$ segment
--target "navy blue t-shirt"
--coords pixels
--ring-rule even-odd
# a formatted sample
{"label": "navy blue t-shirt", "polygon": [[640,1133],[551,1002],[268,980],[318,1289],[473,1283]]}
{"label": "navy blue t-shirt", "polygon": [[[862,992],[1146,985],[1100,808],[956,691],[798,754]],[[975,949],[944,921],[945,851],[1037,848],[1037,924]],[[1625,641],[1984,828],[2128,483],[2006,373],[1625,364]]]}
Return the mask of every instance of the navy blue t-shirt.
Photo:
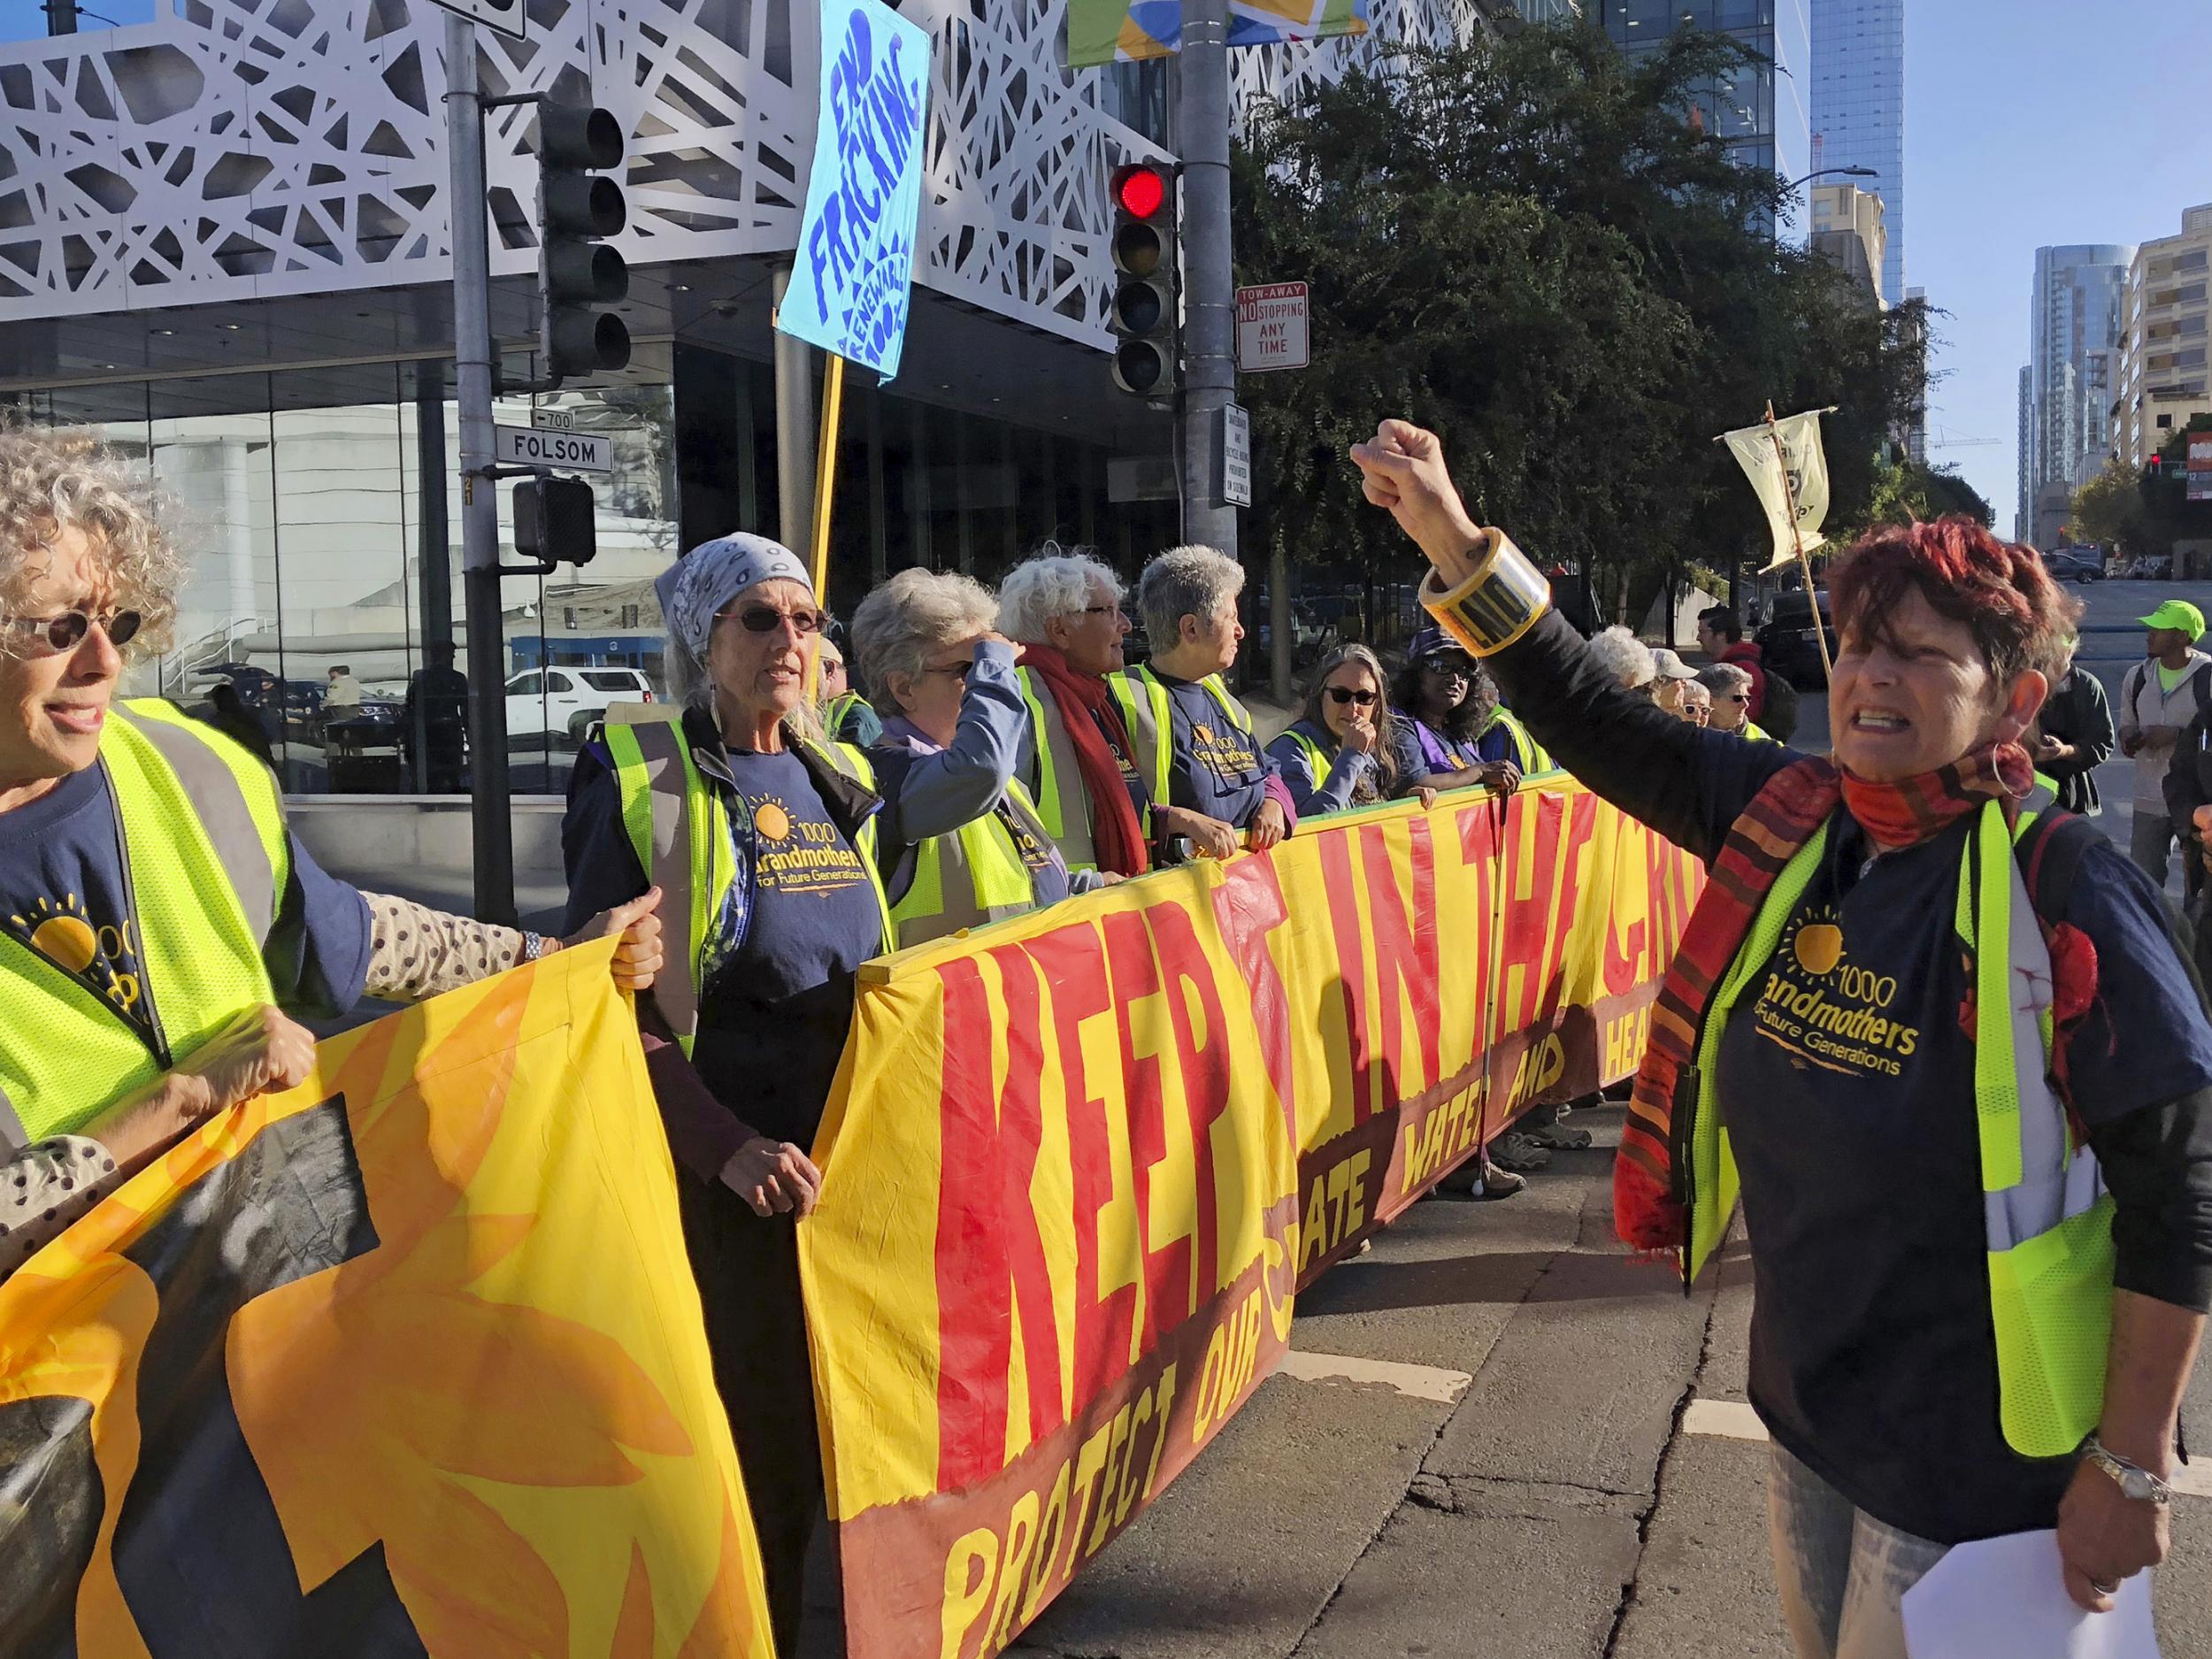
{"label": "navy blue t-shirt", "polygon": [[1170,790],[1171,804],[1210,816],[1240,830],[1247,827],[1266,797],[1266,780],[1277,770],[1252,735],[1230,719],[1210,689],[1202,683],[1177,680],[1153,671],[1168,695],[1172,733]]}
{"label": "navy blue t-shirt", "polygon": [[[45,795],[0,817],[0,930],[88,988],[159,1055],[156,987],[149,984],[111,787],[104,769],[96,765],[65,779]],[[361,995],[373,943],[368,910],[358,891],[325,873],[294,837],[290,843],[291,877],[264,955],[279,1005],[302,1018],[330,1018],[348,1011]]]}
{"label": "navy blue t-shirt", "polygon": [[[2000,1421],[1973,1079],[1974,1047],[1960,1023],[1968,988],[1963,953],[1952,930],[1928,922],[1953,913],[1971,817],[1926,843],[1866,863],[1870,847],[1855,825],[1839,816],[1824,858],[1763,972],[1748,984],[1722,1037],[1717,1083],[1740,1172],[1757,1294],[1750,1354],[1750,1397],[1777,1440],[1876,1519],[1941,1543],[2051,1526],[2072,1460],[2024,1460],[2004,1443]],[[2212,1037],[2147,879],[2108,842],[2091,845],[2069,894],[2066,918],[2096,946],[2099,1002],[2068,1048],[2073,1099],[2092,1128],[2212,1085]]]}
{"label": "navy blue t-shirt", "polygon": [[787,750],[772,754],[730,750],[726,761],[754,826],[757,853],[750,921],[734,954],[726,931],[707,945],[704,978],[707,990],[732,989],[749,1000],[771,1003],[850,974],[880,949],[880,913],[866,871],[854,845],[828,817],[809,772],[795,754]]}

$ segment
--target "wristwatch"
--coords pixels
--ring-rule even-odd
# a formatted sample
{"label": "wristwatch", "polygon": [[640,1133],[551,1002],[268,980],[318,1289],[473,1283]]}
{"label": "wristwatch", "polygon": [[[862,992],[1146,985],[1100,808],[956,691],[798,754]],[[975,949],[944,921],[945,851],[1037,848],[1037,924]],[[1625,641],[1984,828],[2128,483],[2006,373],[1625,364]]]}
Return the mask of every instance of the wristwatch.
{"label": "wristwatch", "polygon": [[2130,1461],[2109,1452],[2093,1433],[2085,1442],[2082,1450],[2085,1456],[2113,1479],[2124,1497],[2131,1501],[2147,1502],[2162,1509],[2170,1505],[2174,1491],[2168,1482]]}

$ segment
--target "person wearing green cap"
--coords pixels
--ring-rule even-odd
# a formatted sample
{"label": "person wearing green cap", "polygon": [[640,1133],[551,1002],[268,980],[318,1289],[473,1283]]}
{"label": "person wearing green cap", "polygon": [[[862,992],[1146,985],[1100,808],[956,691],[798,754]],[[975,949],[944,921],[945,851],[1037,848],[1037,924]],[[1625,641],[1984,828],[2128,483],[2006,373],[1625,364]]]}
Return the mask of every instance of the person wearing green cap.
{"label": "person wearing green cap", "polygon": [[2165,777],[2183,732],[2200,715],[2212,709],[2212,657],[2193,649],[2205,630],[2205,618],[2196,605],[2177,599],[2166,601],[2139,620],[2147,629],[2146,660],[2130,669],[2122,680],[2118,714],[2119,748],[2135,762],[2131,858],[2160,887],[2165,882],[2168,856],[2176,838],[2176,826],[2169,817],[2164,795]]}

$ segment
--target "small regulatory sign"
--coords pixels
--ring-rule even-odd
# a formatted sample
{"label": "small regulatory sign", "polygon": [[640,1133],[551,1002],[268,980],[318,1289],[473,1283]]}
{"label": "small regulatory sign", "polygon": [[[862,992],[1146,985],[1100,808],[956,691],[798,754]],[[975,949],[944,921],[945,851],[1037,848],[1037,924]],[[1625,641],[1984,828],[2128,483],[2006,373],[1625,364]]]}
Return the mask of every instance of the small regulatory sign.
{"label": "small regulatory sign", "polygon": [[603,434],[500,426],[495,427],[495,458],[502,465],[537,466],[605,472],[614,468],[611,440]]}
{"label": "small regulatory sign", "polygon": [[1308,283],[1301,281],[1239,288],[1236,291],[1237,366],[1240,373],[1305,368],[1310,359],[1310,291]]}
{"label": "small regulatory sign", "polygon": [[1248,412],[1240,405],[1231,404],[1223,410],[1222,503],[1248,509],[1252,503],[1252,472]]}

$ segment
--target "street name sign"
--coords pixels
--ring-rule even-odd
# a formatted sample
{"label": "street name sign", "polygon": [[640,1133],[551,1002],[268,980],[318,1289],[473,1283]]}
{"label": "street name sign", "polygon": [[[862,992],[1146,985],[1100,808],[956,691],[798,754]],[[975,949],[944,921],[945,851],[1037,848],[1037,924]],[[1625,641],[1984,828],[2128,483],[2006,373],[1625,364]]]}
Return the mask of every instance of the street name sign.
{"label": "street name sign", "polygon": [[495,456],[500,465],[537,466],[606,472],[613,471],[612,442],[607,435],[543,428],[496,426]]}
{"label": "street name sign", "polygon": [[1238,288],[1236,294],[1237,367],[1240,373],[1307,368],[1310,359],[1310,287],[1301,281]]}

